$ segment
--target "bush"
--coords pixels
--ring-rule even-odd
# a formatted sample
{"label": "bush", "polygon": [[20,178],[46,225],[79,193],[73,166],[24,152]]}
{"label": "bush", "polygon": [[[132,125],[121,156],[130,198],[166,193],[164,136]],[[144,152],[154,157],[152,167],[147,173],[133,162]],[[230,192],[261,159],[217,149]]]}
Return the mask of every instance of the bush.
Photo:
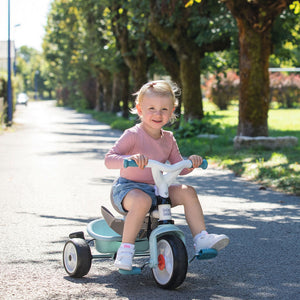
{"label": "bush", "polygon": [[[239,77],[234,71],[229,71],[224,74],[214,75],[209,78],[205,83],[204,88],[206,97],[211,101],[218,106],[220,110],[226,110],[231,101],[239,98]],[[275,102],[279,103],[280,107],[287,108],[293,108],[299,106],[300,102],[300,75],[294,74],[286,75],[283,73],[270,73],[270,102]]]}
{"label": "bush", "polygon": [[3,98],[4,100],[3,106],[0,111],[0,124],[6,119],[7,111],[7,92],[7,83],[5,79],[4,78],[0,78],[0,98]]}
{"label": "bush", "polygon": [[280,73],[270,73],[270,102],[275,102],[279,103],[281,107],[286,108],[292,108],[298,106],[300,103],[300,75],[295,74],[287,75]]}
{"label": "bush", "polygon": [[206,115],[203,119],[199,120],[198,119],[194,119],[188,122],[182,121],[178,129],[177,128],[174,132],[176,139],[183,139],[187,138],[194,137],[200,134],[220,134],[221,132],[221,127],[220,123],[213,123],[211,116],[207,113]]}
{"label": "bush", "polygon": [[132,120],[128,120],[124,118],[119,118],[121,119],[118,119],[111,123],[111,127],[114,129],[118,129],[123,131],[130,127],[134,126],[135,122]]}
{"label": "bush", "polygon": [[236,73],[232,71],[228,71],[227,73],[221,73],[216,76],[212,76],[207,80],[205,84],[206,94],[205,94],[208,99],[218,106],[220,110],[226,110],[231,100],[239,99],[239,84],[240,82],[239,77]]}

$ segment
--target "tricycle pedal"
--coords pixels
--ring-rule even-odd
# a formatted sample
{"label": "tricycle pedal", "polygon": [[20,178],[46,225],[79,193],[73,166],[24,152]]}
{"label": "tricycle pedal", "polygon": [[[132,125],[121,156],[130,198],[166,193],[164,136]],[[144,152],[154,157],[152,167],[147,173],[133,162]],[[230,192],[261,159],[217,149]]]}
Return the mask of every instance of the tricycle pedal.
{"label": "tricycle pedal", "polygon": [[212,248],[207,248],[209,249],[203,249],[199,251],[198,255],[196,255],[196,258],[200,260],[203,259],[211,259],[217,256],[218,255],[218,251],[217,250]]}
{"label": "tricycle pedal", "polygon": [[200,250],[198,254],[193,256],[192,259],[190,259],[189,263],[191,263],[196,257],[198,260],[211,259],[217,256],[218,255],[218,251],[217,250],[212,248],[207,248],[209,249],[204,249]]}
{"label": "tricycle pedal", "polygon": [[132,270],[127,270],[119,269],[119,273],[123,275],[136,275],[141,274],[141,268],[139,267],[133,267]]}
{"label": "tricycle pedal", "polygon": [[84,237],[84,232],[80,231],[78,232],[76,232],[69,234],[69,238],[71,239],[76,238],[86,239]]}

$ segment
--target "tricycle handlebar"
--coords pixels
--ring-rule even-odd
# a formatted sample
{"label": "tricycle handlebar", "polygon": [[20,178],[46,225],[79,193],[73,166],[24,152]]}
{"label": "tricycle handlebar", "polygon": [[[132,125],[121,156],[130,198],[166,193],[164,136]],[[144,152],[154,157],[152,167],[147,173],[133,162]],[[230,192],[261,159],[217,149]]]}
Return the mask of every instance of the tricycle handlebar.
{"label": "tricycle handlebar", "polygon": [[[146,167],[150,167],[153,165],[159,165],[162,172],[163,171],[167,171],[165,172],[172,171],[182,168],[182,167],[183,161],[186,166],[186,168],[190,168],[192,167],[192,163],[191,160],[185,160],[177,163],[173,165],[164,164],[154,160],[148,160],[148,163]],[[123,164],[124,166],[124,168],[131,167],[138,167],[138,166],[134,160],[129,159],[125,159]],[[206,159],[203,159],[202,164],[198,167],[204,169],[205,169],[208,167],[208,163]]]}

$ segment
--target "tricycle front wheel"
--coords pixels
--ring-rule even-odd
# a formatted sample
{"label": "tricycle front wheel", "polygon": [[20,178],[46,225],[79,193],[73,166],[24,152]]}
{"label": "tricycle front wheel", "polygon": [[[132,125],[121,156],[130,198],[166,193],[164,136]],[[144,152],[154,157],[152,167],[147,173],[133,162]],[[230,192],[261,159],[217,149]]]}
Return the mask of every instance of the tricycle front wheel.
{"label": "tricycle front wheel", "polygon": [[91,265],[92,257],[90,248],[88,244],[84,239],[78,238],[73,238],[66,242],[64,247],[63,254],[63,264],[66,271],[70,276],[78,278],[82,277],[88,273],[90,269]]}
{"label": "tricycle front wheel", "polygon": [[167,235],[159,238],[157,245],[158,255],[158,266],[152,269],[153,276],[156,282],[161,288],[168,289],[174,289],[178,287],[184,280],[186,276],[188,263],[188,258],[186,249],[184,244],[181,239],[176,236],[172,235]]}

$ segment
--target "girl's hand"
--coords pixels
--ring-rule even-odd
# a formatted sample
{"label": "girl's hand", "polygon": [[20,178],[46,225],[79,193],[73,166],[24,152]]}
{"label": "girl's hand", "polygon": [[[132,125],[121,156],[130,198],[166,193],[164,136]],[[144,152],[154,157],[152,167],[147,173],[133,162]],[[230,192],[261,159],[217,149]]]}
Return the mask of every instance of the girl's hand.
{"label": "girl's hand", "polygon": [[128,158],[134,160],[137,164],[139,168],[144,169],[145,167],[148,163],[148,158],[145,156],[141,154],[136,154]]}
{"label": "girl's hand", "polygon": [[192,163],[193,167],[192,166],[193,170],[195,168],[197,168],[202,164],[203,160],[201,156],[195,155],[191,155],[189,158],[190,161],[191,159]]}

